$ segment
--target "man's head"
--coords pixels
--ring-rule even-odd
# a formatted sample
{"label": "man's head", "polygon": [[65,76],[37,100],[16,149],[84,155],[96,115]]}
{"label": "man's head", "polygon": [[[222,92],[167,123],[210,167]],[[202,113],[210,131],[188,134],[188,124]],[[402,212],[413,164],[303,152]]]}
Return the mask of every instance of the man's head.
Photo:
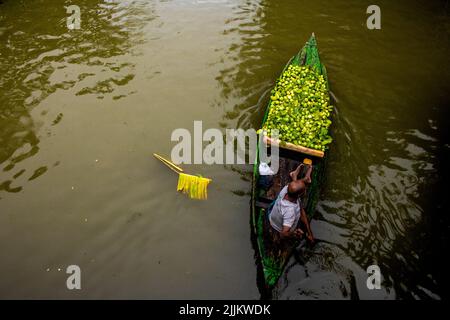
{"label": "man's head", "polygon": [[293,181],[288,184],[288,196],[291,198],[295,199],[301,196],[305,193],[306,187],[305,183],[301,180],[295,180],[297,181]]}

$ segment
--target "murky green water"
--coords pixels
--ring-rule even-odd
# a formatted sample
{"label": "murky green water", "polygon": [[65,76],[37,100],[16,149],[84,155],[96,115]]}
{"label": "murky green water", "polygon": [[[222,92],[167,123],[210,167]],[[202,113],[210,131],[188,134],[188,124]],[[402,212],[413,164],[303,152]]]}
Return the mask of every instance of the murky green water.
{"label": "murky green water", "polygon": [[[447,2],[378,1],[382,15],[382,30],[370,31],[366,27],[368,1],[240,1],[236,0],[108,1],[2,0],[0,10],[0,298],[259,298],[253,250],[250,239],[249,212],[250,166],[194,166],[187,169],[214,179],[207,202],[192,201],[176,193],[176,177],[153,159],[151,153],[171,154],[170,133],[177,128],[193,128],[193,120],[202,120],[204,128],[258,128],[269,92],[286,61],[301,47],[313,30],[316,34],[322,58],[327,67],[337,107],[328,176],[313,229],[320,242],[312,249],[304,248],[299,262],[293,258],[275,293],[277,298],[445,298],[443,258],[448,252],[447,194],[439,187],[448,175],[445,159],[450,149],[446,136],[449,82],[450,24]],[[369,291],[366,287],[366,267],[378,263],[385,280],[382,291]],[[65,268],[74,263],[82,269],[82,291],[67,291]],[[81,8],[81,30],[67,31],[65,5],[76,4]]]}

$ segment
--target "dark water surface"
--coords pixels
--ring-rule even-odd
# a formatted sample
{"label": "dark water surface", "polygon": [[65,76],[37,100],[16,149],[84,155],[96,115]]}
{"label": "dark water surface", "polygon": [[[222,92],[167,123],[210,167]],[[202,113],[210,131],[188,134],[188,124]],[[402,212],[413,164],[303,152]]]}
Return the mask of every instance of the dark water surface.
{"label": "dark water surface", "polygon": [[[153,152],[169,155],[173,144],[169,139],[174,128],[193,128],[193,120],[202,120],[204,128],[259,128],[270,90],[285,63],[303,44],[313,31],[317,35],[321,57],[328,69],[332,92],[337,98],[334,126],[334,142],[329,153],[328,179],[312,227],[319,241],[314,248],[301,248],[302,255],[291,260],[274,296],[283,299],[345,298],[378,299],[445,298],[444,258],[448,255],[448,195],[442,187],[448,175],[449,142],[445,134],[448,130],[450,31],[449,6],[447,1],[378,1],[382,16],[382,30],[370,31],[366,27],[368,1],[241,1],[233,0],[113,1],[2,0],[0,9],[0,298],[259,298],[254,253],[250,239],[249,214],[250,166],[193,166],[188,169],[213,179],[208,201],[194,201],[176,193],[176,176],[151,157]],[[82,291],[67,291],[65,268],[74,263],[82,269]],[[370,291],[366,289],[366,267],[379,264],[384,280],[382,290]],[[67,31],[65,5],[76,4],[81,8],[81,30]]]}

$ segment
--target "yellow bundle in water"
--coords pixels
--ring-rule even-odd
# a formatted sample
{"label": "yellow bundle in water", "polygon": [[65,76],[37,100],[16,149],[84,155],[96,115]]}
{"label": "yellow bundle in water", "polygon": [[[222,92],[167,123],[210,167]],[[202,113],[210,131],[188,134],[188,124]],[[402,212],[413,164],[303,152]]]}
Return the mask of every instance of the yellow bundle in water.
{"label": "yellow bundle in water", "polygon": [[183,173],[179,173],[179,177],[178,182],[177,191],[181,191],[186,194],[193,199],[198,199],[202,200],[207,199],[207,186],[211,181],[210,179]]}

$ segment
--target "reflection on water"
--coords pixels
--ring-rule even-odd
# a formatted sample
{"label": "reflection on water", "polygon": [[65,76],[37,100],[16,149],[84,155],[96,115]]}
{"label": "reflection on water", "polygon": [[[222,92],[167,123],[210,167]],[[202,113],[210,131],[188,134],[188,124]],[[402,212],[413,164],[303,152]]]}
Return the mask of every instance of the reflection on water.
{"label": "reflection on water", "polygon": [[[154,18],[144,2],[136,1],[129,2],[115,1],[96,2],[84,0],[76,2],[82,13],[83,29],[68,32],[64,12],[64,3],[57,1],[39,1],[30,3],[23,1],[5,1],[2,5],[2,29],[0,35],[1,40],[0,71],[2,75],[0,79],[2,108],[0,110],[0,125],[2,129],[0,137],[0,161],[2,172],[0,186],[0,191],[19,192],[27,182],[24,178],[32,180],[45,173],[53,164],[49,164],[36,168],[29,168],[25,163],[22,167],[20,163],[39,152],[39,138],[43,130],[48,137],[52,131],[51,126],[57,125],[64,117],[63,107],[65,101],[60,101],[60,106],[51,110],[41,110],[38,122],[35,117],[30,116],[30,112],[50,95],[59,90],[73,90],[76,95],[94,94],[101,100],[106,95],[116,93],[112,99],[119,99],[127,95],[117,93],[117,88],[128,84],[133,78],[133,62],[120,59],[121,54],[132,52],[133,46],[142,42],[142,25]],[[66,0],[66,6],[72,4]]]}
{"label": "reflection on water", "polygon": [[264,19],[265,13],[265,5],[255,1],[247,1],[233,6],[233,17],[225,21],[223,35],[232,42],[226,53],[226,57],[221,60],[224,67],[216,78],[222,86],[222,96],[225,100],[225,104],[233,107],[225,112],[224,117],[229,126],[241,128],[250,128],[262,121],[265,99],[273,85],[274,77],[273,59],[278,55],[268,54],[267,50],[272,51],[265,43],[269,40]]}
{"label": "reflection on water", "polygon": [[[319,242],[313,248],[302,246],[290,262],[273,296],[282,299],[338,298],[343,299],[444,298],[444,266],[440,260],[448,251],[448,219],[445,211],[448,201],[444,189],[438,189],[449,172],[444,160],[450,152],[444,132],[450,125],[442,110],[448,107],[448,96],[449,18],[441,2],[379,2],[383,15],[381,32],[365,29],[366,6],[358,1],[202,1],[198,0],[162,1],[80,0],[81,30],[67,31],[63,3],[51,0],[25,1],[3,0],[0,4],[0,252],[9,252],[2,259],[1,272],[11,277],[0,279],[0,297],[200,298],[258,298],[248,224],[251,167],[247,166],[186,168],[213,178],[208,202],[193,202],[175,194],[176,178],[152,161],[151,152],[170,153],[170,132],[176,128],[190,128],[194,120],[204,120],[204,127],[259,128],[271,88],[287,60],[296,53],[312,32],[316,33],[322,58],[327,67],[332,91],[337,100],[327,179],[312,227]],[[75,296],[65,290],[59,269],[75,261],[83,267],[85,291]],[[375,292],[366,289],[367,266],[378,263],[384,278],[383,290]]]}

